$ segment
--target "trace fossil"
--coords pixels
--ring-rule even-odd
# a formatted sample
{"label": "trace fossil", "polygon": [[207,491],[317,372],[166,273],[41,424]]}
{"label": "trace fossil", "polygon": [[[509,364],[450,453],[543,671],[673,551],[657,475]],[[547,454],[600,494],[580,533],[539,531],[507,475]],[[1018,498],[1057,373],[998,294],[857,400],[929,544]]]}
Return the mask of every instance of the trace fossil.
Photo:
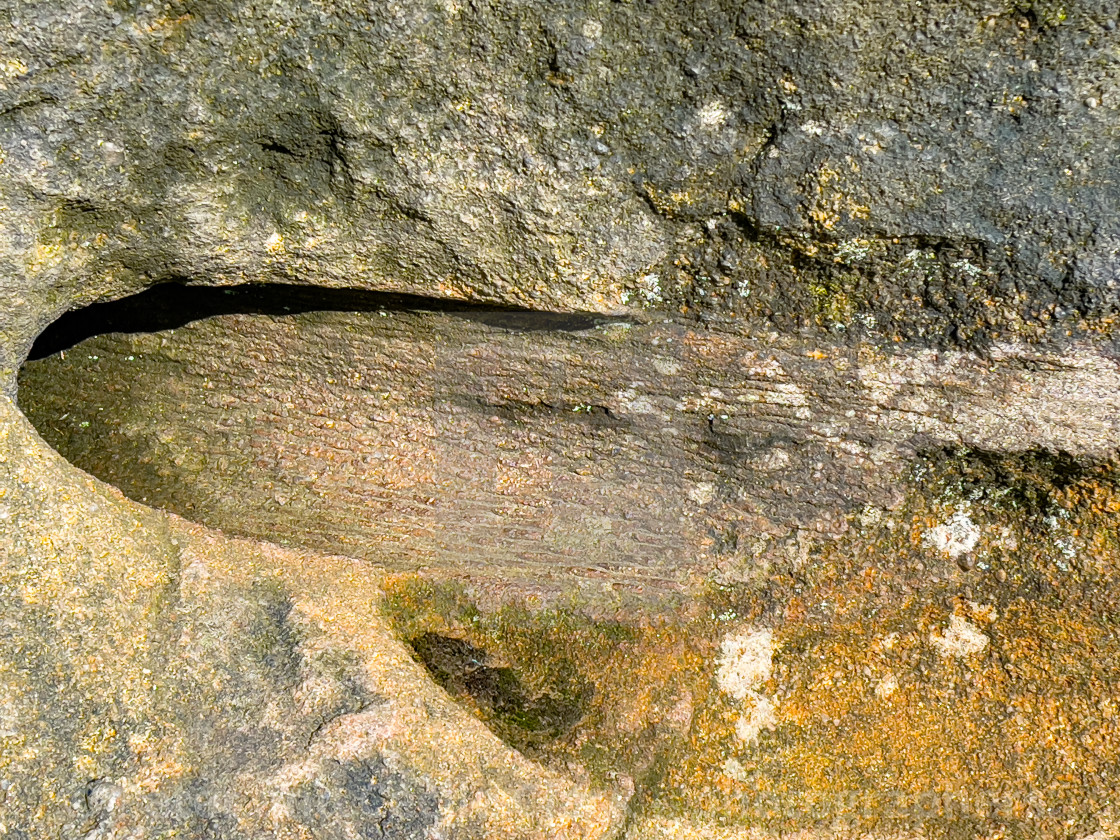
{"label": "trace fossil", "polygon": [[375,309],[371,311],[224,315],[160,333],[98,336],[53,357],[27,364],[21,378],[21,401],[44,436],[75,463],[144,501],[227,530],[368,558],[395,568],[441,566],[543,583],[575,575],[650,587],[678,587],[719,560],[711,532],[782,535],[798,528],[838,534],[857,511],[898,505],[916,457],[949,446],[1008,452],[1038,449],[1104,459],[1120,445],[1120,364],[1095,350],[1076,346],[1059,353],[1018,346],[993,346],[989,356],[931,350],[895,355],[864,345],[824,344],[770,334],[746,337],[667,324],[580,323],[575,328],[526,330],[523,323],[433,311]]}
{"label": "trace fossil", "polygon": [[[806,813],[906,825],[910,819],[991,819],[991,797],[969,791],[990,782],[1012,792],[1001,825],[1047,833],[1017,811],[1021,791],[1041,792],[1053,813],[1090,827],[1115,775],[1113,718],[1094,717],[1116,676],[1120,650],[1106,624],[1116,593],[1111,512],[1120,509],[1111,459],[1120,439],[1120,365],[1097,349],[993,346],[987,356],[933,350],[892,353],[870,346],[661,323],[388,304],[317,310],[312,296],[292,307],[211,305],[203,320],[108,321],[56,346],[22,368],[19,403],[45,439],[73,462],[136,499],[225,531],[346,557],[296,561],[277,547],[236,549],[284,559],[266,588],[278,640],[319,622],[379,650],[377,679],[316,724],[307,749],[270,777],[283,793],[285,819],[328,824],[326,799],[308,794],[308,782],[360,792],[390,733],[429,726],[424,709],[395,701],[405,684],[442,710],[409,760],[418,767],[443,760],[443,733],[464,726],[448,696],[436,701],[408,670],[410,652],[450,694],[517,750],[550,766],[577,767],[635,815],[652,802],[692,815],[715,808],[734,821],[774,812],[787,829],[805,826]],[[186,604],[205,597],[220,536],[192,533],[178,580]],[[293,699],[307,711],[345,694],[321,674],[299,682]],[[317,761],[360,743],[369,755],[353,776],[325,774]],[[1090,785],[1045,771],[1073,749],[1094,775]],[[383,817],[400,779],[388,772],[376,798],[354,800]],[[605,798],[588,803],[604,826],[621,813]],[[455,765],[463,792],[493,777]],[[956,784],[950,799],[927,803],[923,791]],[[1046,700],[1056,673],[1064,675],[1061,707]],[[505,756],[476,731],[473,749]],[[291,630],[289,590],[304,613]],[[1069,716],[1088,721],[1080,730],[1060,728]]]}

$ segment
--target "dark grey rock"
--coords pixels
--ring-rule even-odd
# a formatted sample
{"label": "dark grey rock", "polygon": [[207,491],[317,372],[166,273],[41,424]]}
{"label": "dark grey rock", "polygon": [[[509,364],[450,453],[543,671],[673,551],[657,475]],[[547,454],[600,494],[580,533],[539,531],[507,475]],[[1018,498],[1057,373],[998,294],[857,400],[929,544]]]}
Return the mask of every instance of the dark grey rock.
{"label": "dark grey rock", "polygon": [[[975,343],[1016,330],[1030,337],[1107,318],[1116,309],[1114,235],[1107,222],[1116,203],[1114,21],[1105,3],[947,3],[874,7],[852,2],[613,4],[335,4],[323,9],[281,3],[165,3],[106,9],[74,1],[53,5],[15,4],[6,11],[0,126],[5,171],[2,257],[12,314],[3,326],[9,367],[17,361],[32,333],[77,301],[123,293],[175,277],[205,283],[268,279],[385,288],[570,309],[620,310],[643,302],[638,279],[657,273],[663,305],[717,318],[734,311],[791,325],[814,324],[936,343]],[[929,270],[914,278],[904,262],[914,252],[933,254]]]}

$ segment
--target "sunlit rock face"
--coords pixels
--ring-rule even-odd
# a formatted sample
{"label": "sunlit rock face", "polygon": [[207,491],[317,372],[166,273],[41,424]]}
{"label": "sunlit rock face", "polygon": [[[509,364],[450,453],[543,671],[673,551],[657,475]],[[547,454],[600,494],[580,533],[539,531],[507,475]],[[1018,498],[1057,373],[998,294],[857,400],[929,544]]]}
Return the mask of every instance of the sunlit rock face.
{"label": "sunlit rock face", "polygon": [[[1116,633],[1117,259],[1116,11],[1105,1],[879,4],[849,2],[517,3],[62,2],[9,4],[0,14],[0,681],[0,833],[16,837],[750,837],[1106,837],[1117,833]],[[178,298],[155,320],[133,307],[63,341],[55,333],[20,372],[38,334],[65,311],[171,282],[226,288],[228,300]]]}
{"label": "sunlit rock face", "polygon": [[[605,832],[628,812],[631,837],[718,834],[707,817],[716,807],[731,825],[746,826],[766,813],[774,834],[834,821],[890,835],[908,826],[975,825],[1046,837],[1059,821],[1090,827],[1105,824],[1116,736],[1108,693],[1120,655],[1108,630],[1115,596],[1117,363],[1087,342],[1059,350],[1005,343],[988,353],[885,348],[763,333],[427,304],[348,294],[353,310],[214,314],[173,329],[93,336],[23,366],[19,405],[57,452],[131,497],[231,534],[354,558],[344,577],[378,593],[374,637],[432,675],[427,689],[517,752],[584,783],[582,803]],[[389,788],[369,787],[358,813],[415,822],[463,806],[438,797],[427,752],[387,765],[395,740],[421,724],[385,699],[404,677],[395,670],[361,694],[356,676],[320,674],[306,657],[327,643],[303,640],[307,619],[282,600],[266,610],[279,627],[233,632],[253,645],[288,640],[289,652],[263,654],[296,683],[260,695],[300,711],[341,707],[305,758],[290,757],[260,784],[279,800],[283,824],[359,825],[325,817],[329,797],[354,796],[356,773],[384,777]],[[194,598],[210,589],[211,568],[197,550],[182,558],[179,591]],[[1075,747],[1093,764],[1092,776],[1052,777],[1044,769]],[[309,573],[301,558],[256,595],[281,599]],[[345,585],[300,607],[355,616]],[[361,762],[339,771],[324,756],[348,755],[364,744]],[[96,315],[124,329],[131,302]],[[1033,795],[1057,816],[1039,819],[1024,812]],[[1055,673],[1064,674],[1062,704],[1048,703]],[[190,290],[171,291],[181,321]],[[273,286],[274,304],[304,300]],[[1007,771],[1025,753],[1034,769]]]}

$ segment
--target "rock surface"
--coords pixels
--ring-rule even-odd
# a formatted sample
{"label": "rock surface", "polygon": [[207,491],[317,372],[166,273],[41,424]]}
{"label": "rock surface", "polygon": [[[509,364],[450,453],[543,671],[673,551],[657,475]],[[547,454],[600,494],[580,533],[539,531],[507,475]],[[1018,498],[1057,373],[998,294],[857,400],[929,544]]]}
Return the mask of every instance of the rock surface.
{"label": "rock surface", "polygon": [[[1104,0],[977,0],[872,6],[851,0],[481,3],[15,1],[0,9],[0,651],[0,832],[13,837],[676,837],[871,836],[1104,838],[1117,834],[1117,502],[1114,332],[1117,292],[1118,15]],[[256,282],[421,296],[388,312],[321,301],[280,318],[289,291],[172,333],[98,337],[26,368],[17,406],[17,375],[38,334],[65,311],[169,282],[229,287]],[[73,464],[202,524],[129,500]],[[465,321],[448,301],[486,303]]]}
{"label": "rock surface", "polygon": [[174,278],[207,283],[282,280],[397,290],[549,308],[619,311],[636,304],[685,306],[699,316],[757,315],[787,327],[808,323],[942,343],[978,342],[1014,331],[1040,333],[1108,326],[1118,301],[1114,278],[1118,235],[1108,221],[1116,204],[1117,29],[1115,9],[1103,0],[981,0],[875,7],[848,0],[654,3],[571,1],[558,4],[363,3],[189,2],[100,4],[68,0],[55,4],[13,3],[5,10],[0,75],[4,280],[14,317],[4,331],[5,364],[13,371],[34,332],[72,305]]}
{"label": "rock surface", "polygon": [[[1038,837],[1107,821],[1117,739],[1109,698],[1120,664],[1110,607],[1117,597],[1115,557],[1117,363],[1087,345],[1056,353],[1022,345],[995,347],[987,358],[952,350],[901,353],[766,334],[703,332],[673,324],[577,323],[578,329],[526,329],[521,316],[484,311],[383,310],[213,317],[169,331],[95,337],[23,367],[20,404],[48,441],[76,464],[144,501],[233,533],[361,557],[368,573],[384,569],[385,615],[436,680],[510,745],[549,766],[572,768],[629,802],[627,837],[696,834],[696,816],[718,812],[732,826],[759,821],[777,833],[826,824],[951,836],[968,826]],[[1072,750],[1084,773],[1051,774]]]}
{"label": "rock surface", "polygon": [[[438,690],[380,617],[378,576],[351,560],[282,551],[274,545],[234,541],[122,500],[118,493],[74,471],[47,449],[6,400],[0,462],[5,480],[3,554],[4,798],[2,823],[11,836],[149,837],[154,836],[286,837],[341,836],[378,826],[382,836],[598,837],[616,820],[617,805],[531,763],[509,749]],[[112,808],[103,785],[117,785]]]}
{"label": "rock surface", "polygon": [[95,338],[24,368],[20,383],[24,410],[49,443],[77,465],[142,501],[226,531],[360,557],[401,570],[426,566],[536,582],[584,575],[610,582],[679,589],[711,572],[720,550],[711,543],[778,537],[796,530],[840,534],[864,508],[896,508],[907,492],[912,466],[923,456],[959,447],[1013,453],[1039,449],[1107,460],[1120,440],[1120,363],[1085,345],[1049,353],[1022,345],[997,346],[987,358],[959,351],[882,352],[871,346],[826,344],[769,333],[753,336],[659,324],[608,323],[578,331],[506,328],[482,323],[501,314],[382,311],[214,317],[168,332]]}

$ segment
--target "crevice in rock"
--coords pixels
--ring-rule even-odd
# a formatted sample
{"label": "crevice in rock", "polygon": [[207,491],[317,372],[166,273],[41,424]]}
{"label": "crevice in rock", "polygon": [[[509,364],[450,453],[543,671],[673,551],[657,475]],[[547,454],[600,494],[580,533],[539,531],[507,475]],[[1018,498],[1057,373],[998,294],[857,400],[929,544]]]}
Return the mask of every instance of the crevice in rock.
{"label": "crevice in rock", "polygon": [[284,316],[315,312],[366,312],[415,311],[442,312],[502,329],[527,332],[545,330],[574,332],[593,328],[597,324],[619,322],[619,318],[584,312],[567,313],[487,305],[349,288],[322,288],[282,284],[248,284],[225,287],[199,286],[180,280],[163,283],[131,296],[113,301],[96,303],[64,314],[38,336],[28,357],[31,362],[66,350],[91,337],[108,333],[138,334],[172,330],[202,319],[226,315],[251,315]]}

